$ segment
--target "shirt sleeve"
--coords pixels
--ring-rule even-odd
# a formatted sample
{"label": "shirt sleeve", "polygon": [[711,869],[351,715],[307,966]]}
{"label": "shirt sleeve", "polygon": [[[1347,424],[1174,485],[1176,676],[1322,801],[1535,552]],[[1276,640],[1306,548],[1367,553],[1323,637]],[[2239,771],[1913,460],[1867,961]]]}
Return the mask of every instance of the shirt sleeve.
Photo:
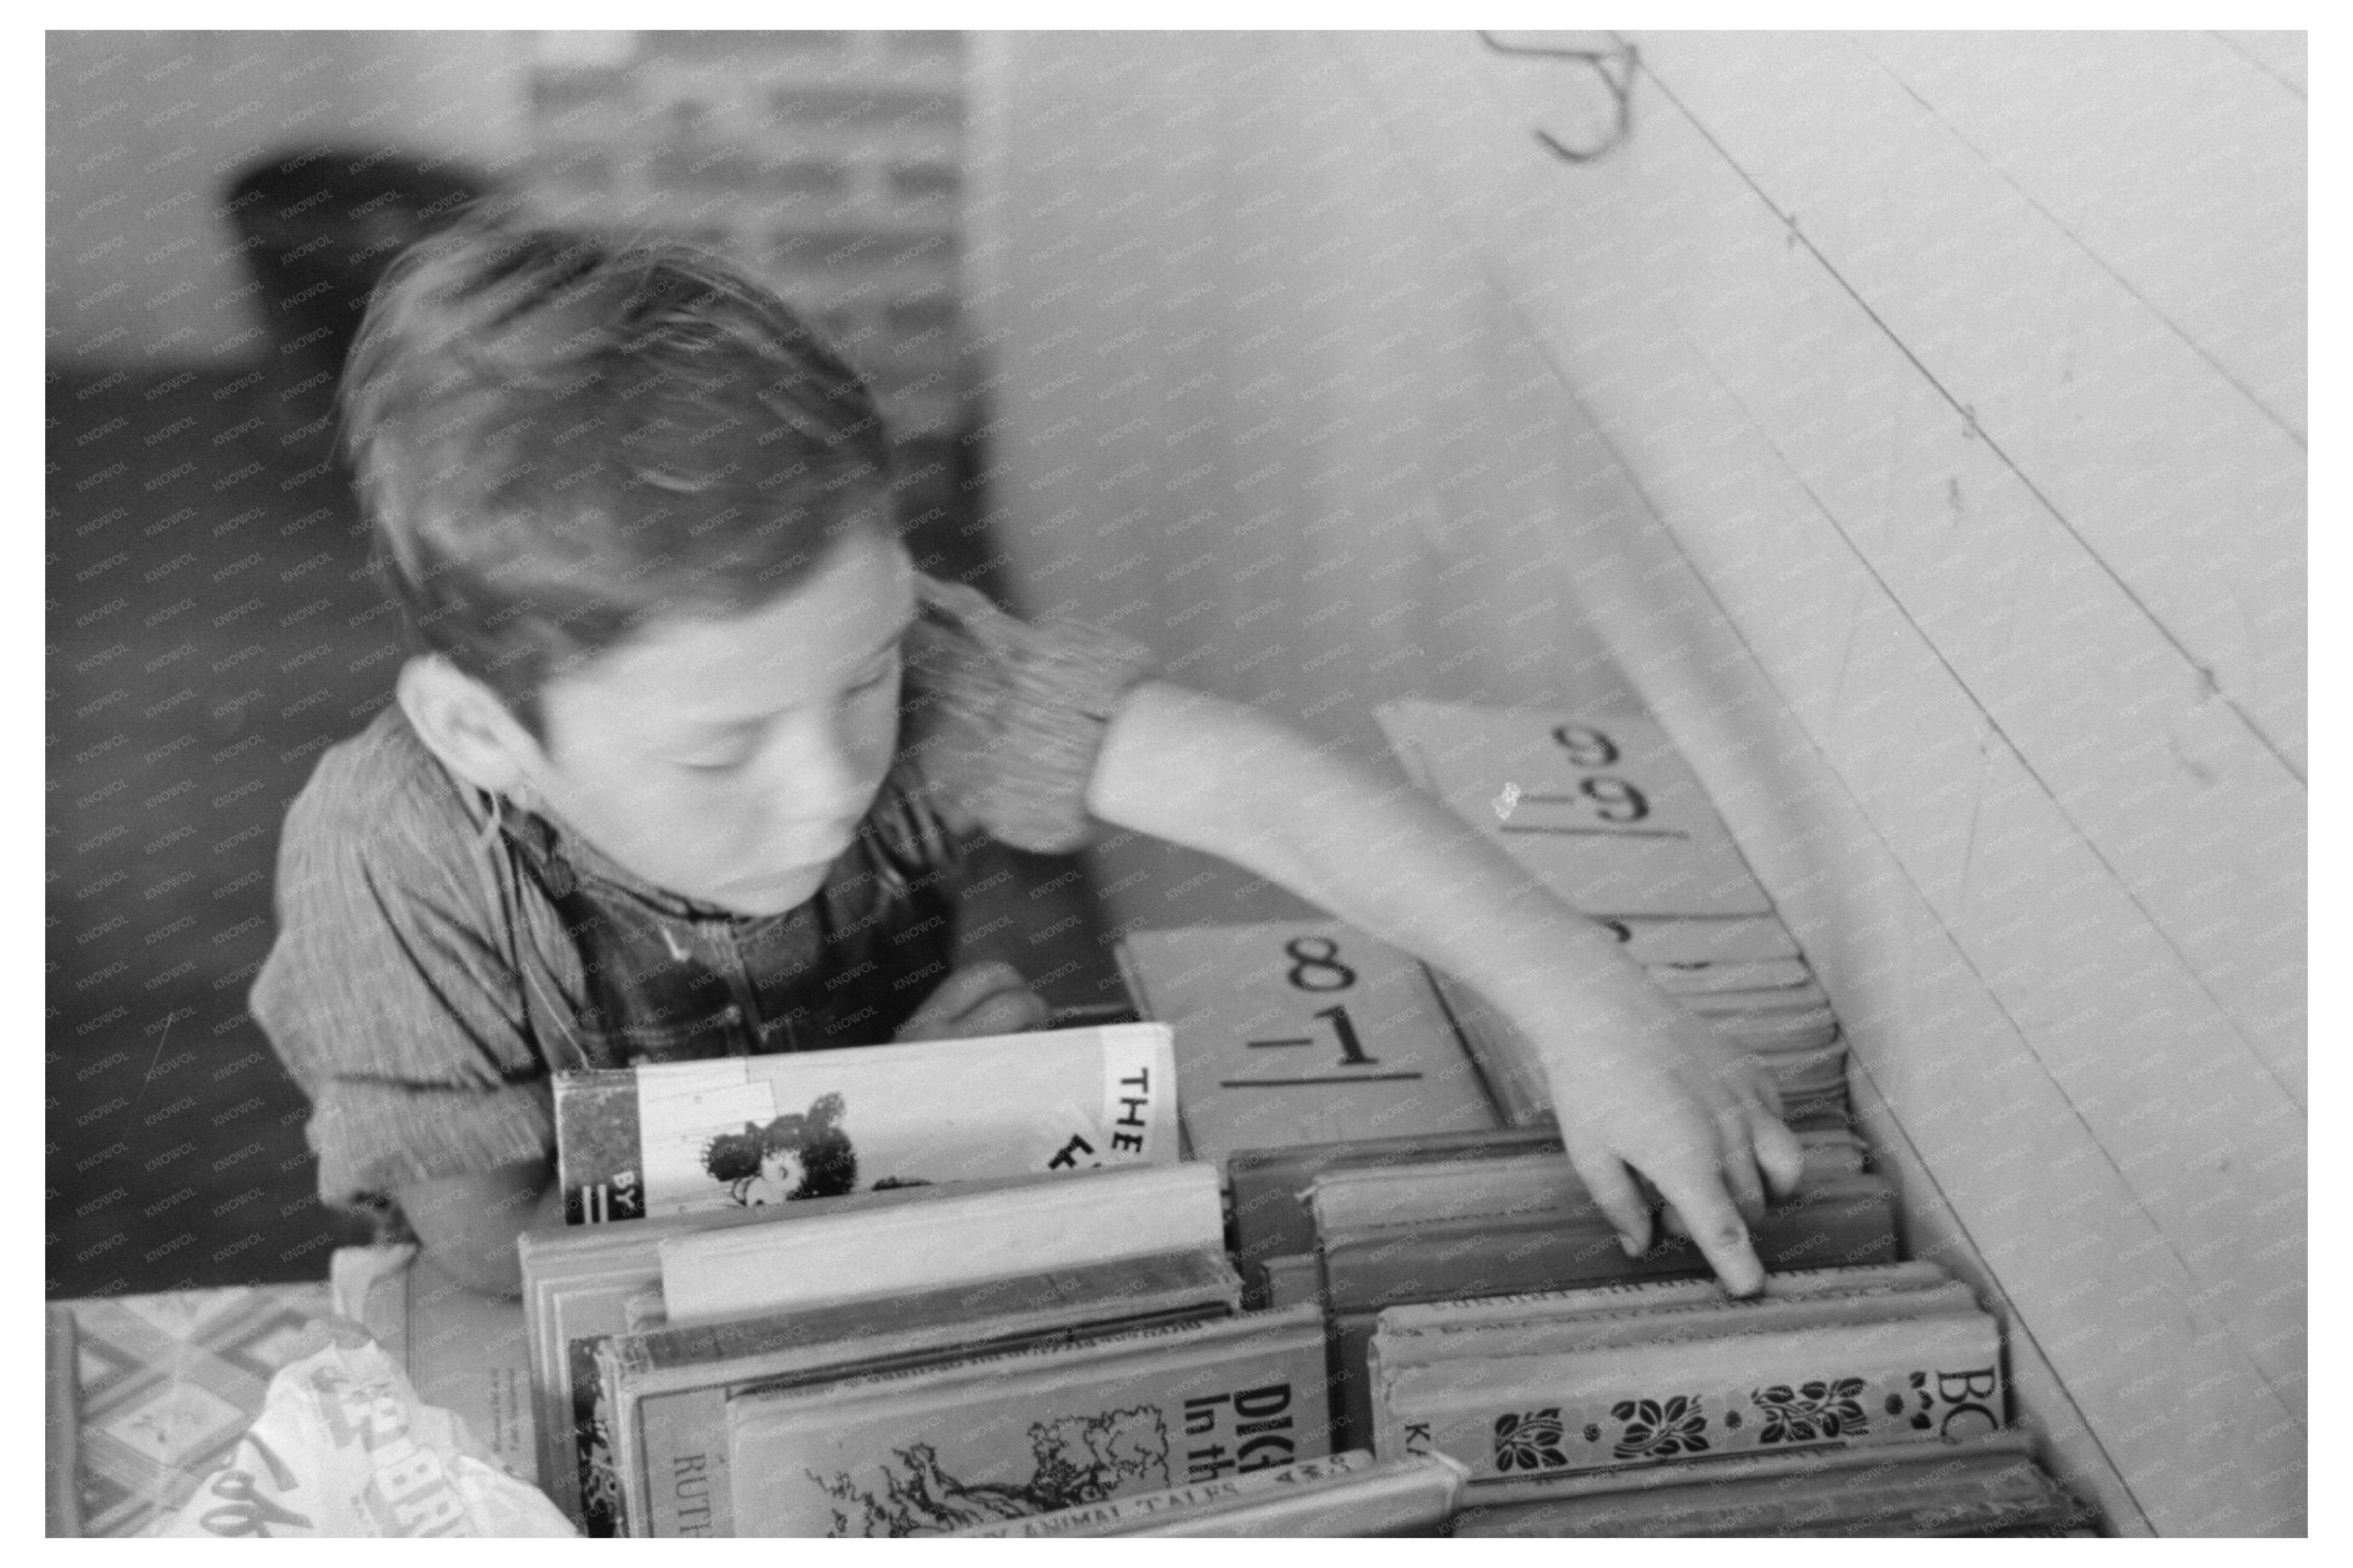
{"label": "shirt sleeve", "polygon": [[902,750],[933,801],[953,823],[972,825],[1012,847],[1040,853],[1066,853],[1085,844],[1093,827],[1083,802],[1107,725],[1130,689],[1151,672],[1155,656],[1140,641],[1068,619],[1027,623],[997,608],[977,589],[918,575],[919,615],[904,643]]}
{"label": "shirt sleeve", "polygon": [[[388,779],[356,757],[330,755],[289,813],[277,870],[278,939],[253,988],[251,1012],[312,1105],[307,1139],[318,1156],[322,1201],[344,1208],[376,1205],[410,1182],[547,1158],[554,1148],[550,1085],[527,1026],[521,985],[500,930],[495,894],[470,860],[464,813],[446,779],[425,779],[396,767]],[[448,800],[426,798],[438,782]]]}

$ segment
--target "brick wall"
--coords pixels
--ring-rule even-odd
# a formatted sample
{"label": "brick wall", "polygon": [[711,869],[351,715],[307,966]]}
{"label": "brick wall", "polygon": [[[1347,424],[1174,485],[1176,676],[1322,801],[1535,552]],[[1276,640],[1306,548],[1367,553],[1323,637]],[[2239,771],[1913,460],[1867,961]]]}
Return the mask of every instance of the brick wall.
{"label": "brick wall", "polygon": [[815,320],[873,384],[893,431],[904,441],[943,439],[954,431],[965,389],[955,290],[965,91],[963,36],[947,31],[649,32],[531,35],[522,78],[529,100],[523,132],[531,153],[512,174],[539,214],[618,235],[659,234],[717,250],[760,277]]}

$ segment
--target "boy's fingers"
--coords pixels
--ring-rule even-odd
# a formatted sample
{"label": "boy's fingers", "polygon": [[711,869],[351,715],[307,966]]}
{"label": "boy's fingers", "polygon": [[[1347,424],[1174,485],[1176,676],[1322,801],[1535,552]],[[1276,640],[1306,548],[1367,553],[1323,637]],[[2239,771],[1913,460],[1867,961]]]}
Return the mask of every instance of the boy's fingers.
{"label": "boy's fingers", "polygon": [[1736,1208],[1745,1224],[1755,1224],[1761,1220],[1766,1202],[1764,1188],[1751,1144],[1751,1129],[1748,1108],[1739,1104],[1719,1109],[1715,1118],[1719,1142],[1720,1162]]}
{"label": "boy's fingers", "polygon": [[1593,1199],[1619,1234],[1621,1247],[1630,1258],[1649,1251],[1651,1236],[1650,1206],[1620,1161],[1607,1154],[1588,1159],[1572,1152],[1572,1163]]}
{"label": "boy's fingers", "polygon": [[1040,1027],[1050,1012],[1043,999],[1027,989],[996,992],[956,1020],[961,1033],[973,1036],[1023,1033]]}
{"label": "boy's fingers", "polygon": [[1737,1210],[1725,1192],[1716,1171],[1679,1170],[1654,1177],[1666,1199],[1677,1209],[1692,1240],[1699,1246],[1729,1294],[1741,1297],[1754,1295],[1763,1288],[1764,1272]]}
{"label": "boy's fingers", "polygon": [[934,991],[932,999],[950,1013],[965,1012],[997,992],[1023,990],[1026,983],[1018,969],[1002,960],[990,960],[957,968]]}
{"label": "boy's fingers", "polygon": [[1803,1145],[1777,1116],[1770,1118],[1752,1118],[1753,1144],[1757,1162],[1775,1197],[1786,1199],[1796,1195],[1803,1174]]}
{"label": "boy's fingers", "polygon": [[1007,962],[993,960],[958,968],[950,973],[919,1006],[897,1033],[901,1040],[932,1039],[971,1032],[961,1016],[996,993],[1024,991],[1026,985],[1018,971]]}

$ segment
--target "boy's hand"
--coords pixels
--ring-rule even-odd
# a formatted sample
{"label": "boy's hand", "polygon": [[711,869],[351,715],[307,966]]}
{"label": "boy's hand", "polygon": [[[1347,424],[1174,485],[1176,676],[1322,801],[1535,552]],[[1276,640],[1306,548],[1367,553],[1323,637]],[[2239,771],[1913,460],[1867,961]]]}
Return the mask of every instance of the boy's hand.
{"label": "boy's hand", "polygon": [[1020,974],[1008,963],[993,960],[955,969],[900,1028],[894,1037],[900,1042],[979,1037],[1042,1029],[1050,1011],[1045,1000],[1029,988]]}
{"label": "boy's hand", "polygon": [[1576,1050],[1547,1055],[1553,1099],[1565,1146],[1582,1180],[1614,1225],[1630,1256],[1652,1245],[1651,1190],[1664,1201],[1663,1227],[1698,1245],[1730,1293],[1748,1296],[1763,1287],[1763,1269],[1747,1234],[1768,1200],[1794,1195],[1802,1169],[1802,1148],[1781,1120],[1778,1091],[1752,1058],[1729,1047],[1705,1023],[1685,1015],[1651,1039],[1580,1040]]}

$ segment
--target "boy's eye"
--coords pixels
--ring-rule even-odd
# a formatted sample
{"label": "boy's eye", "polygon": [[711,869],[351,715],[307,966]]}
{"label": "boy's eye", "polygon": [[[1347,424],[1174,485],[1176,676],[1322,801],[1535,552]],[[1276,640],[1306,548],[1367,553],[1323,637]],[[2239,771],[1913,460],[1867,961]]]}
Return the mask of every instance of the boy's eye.
{"label": "boy's eye", "polygon": [[[723,747],[715,747],[703,752],[672,758],[677,766],[697,773],[722,774],[742,767],[752,756],[756,745],[749,740],[731,742]],[[845,689],[847,694],[865,693],[884,685],[900,672],[899,651],[894,647],[874,673]]]}

